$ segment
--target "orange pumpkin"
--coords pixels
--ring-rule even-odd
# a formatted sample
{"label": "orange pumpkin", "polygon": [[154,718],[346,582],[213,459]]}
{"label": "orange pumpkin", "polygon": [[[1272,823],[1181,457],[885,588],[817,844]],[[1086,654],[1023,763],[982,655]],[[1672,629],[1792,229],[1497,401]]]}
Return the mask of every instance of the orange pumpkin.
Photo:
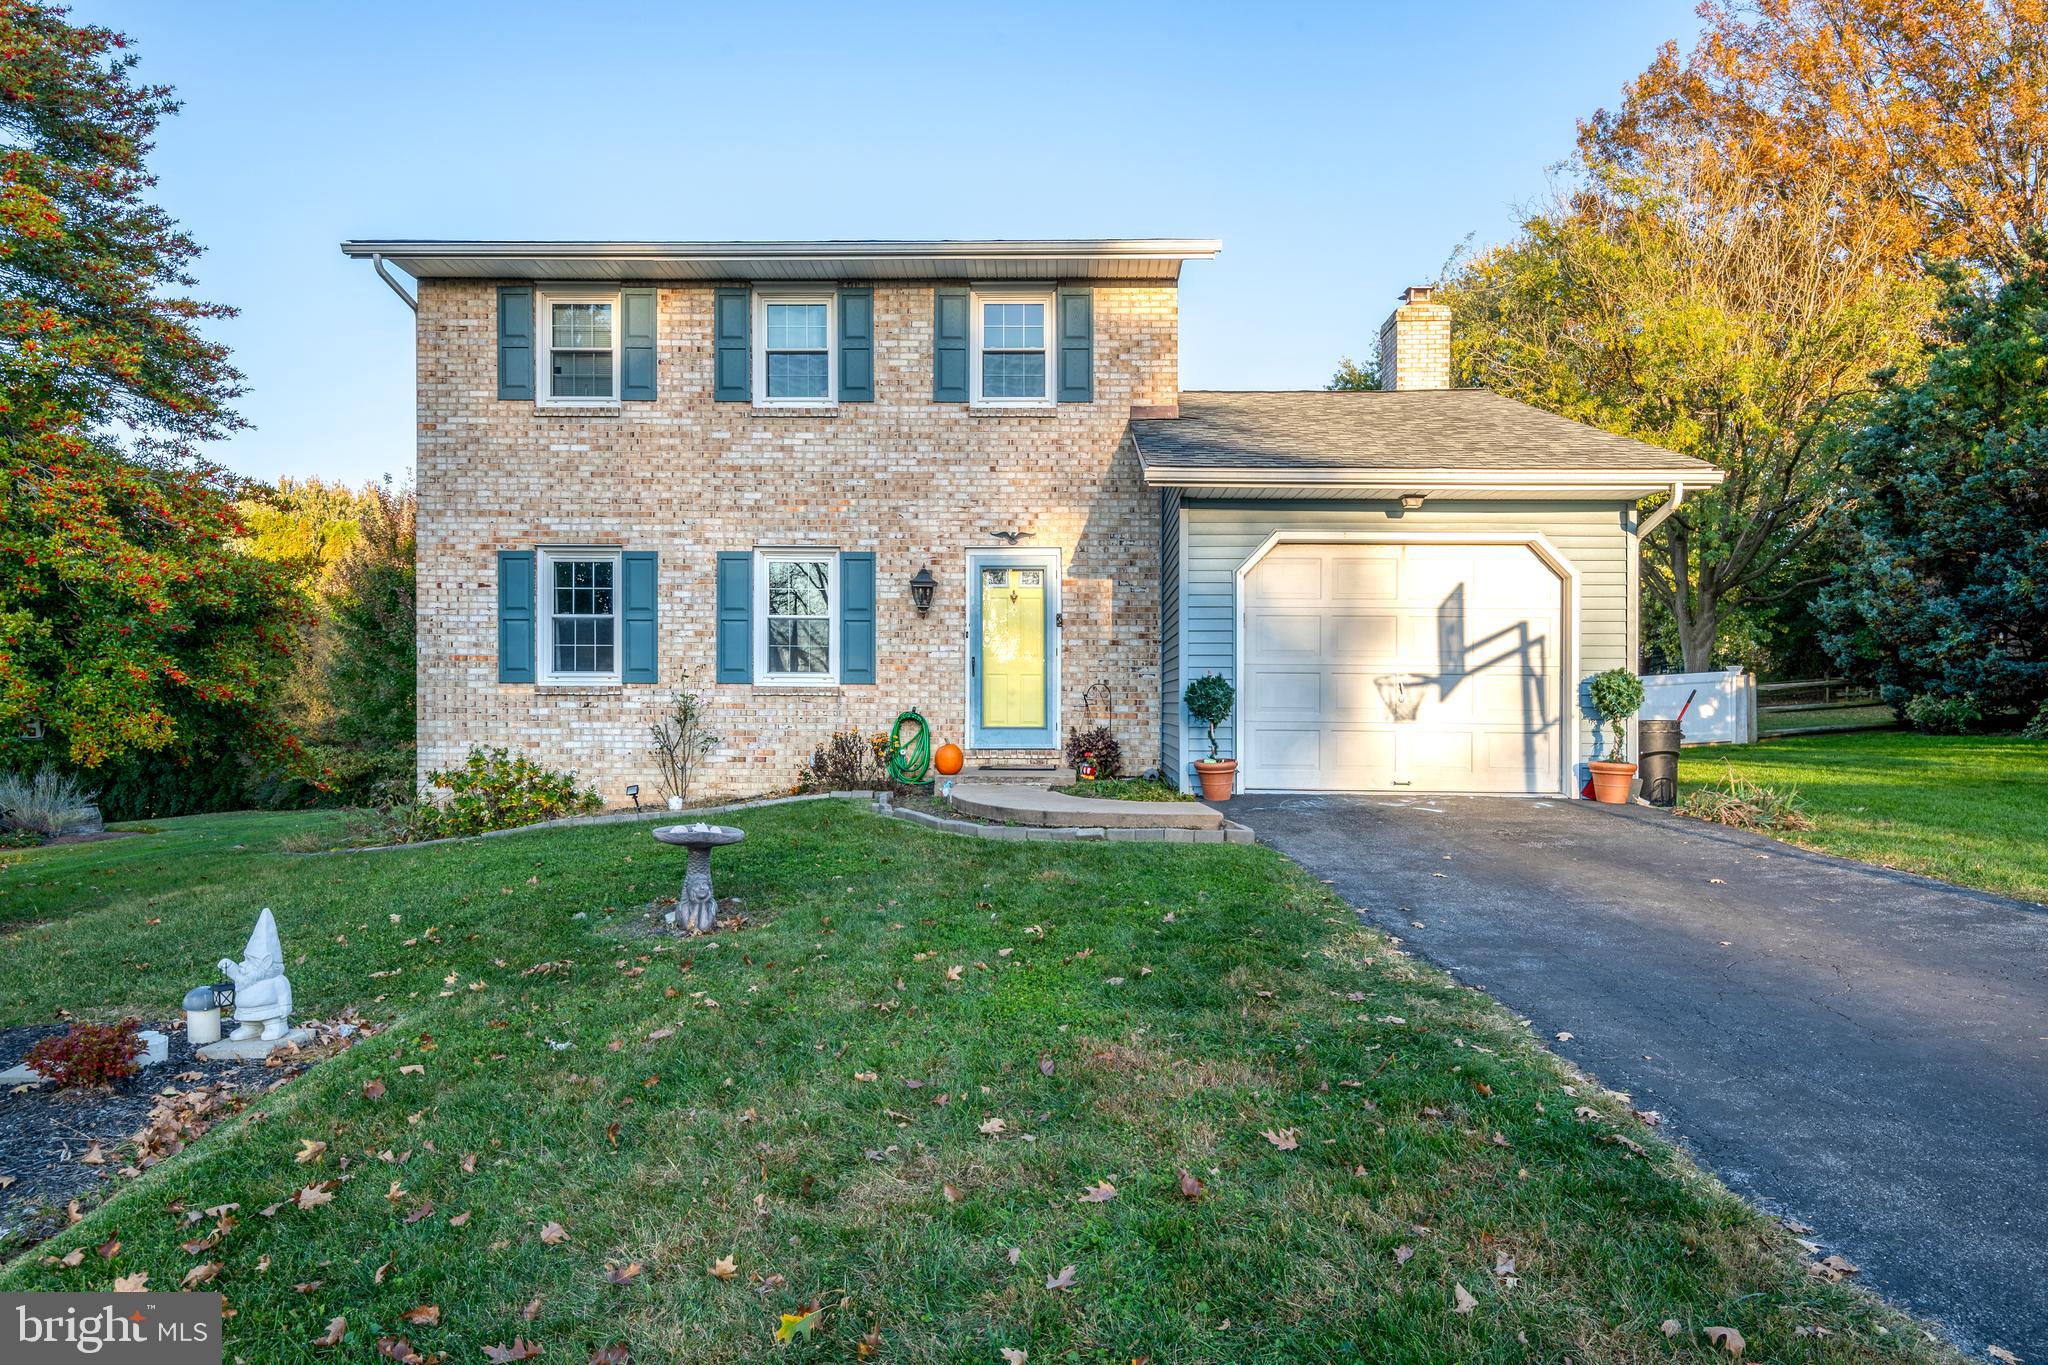
{"label": "orange pumpkin", "polygon": [[936,752],[934,761],[937,771],[943,776],[952,776],[960,772],[964,762],[964,756],[962,751],[956,744],[948,743],[941,746]]}

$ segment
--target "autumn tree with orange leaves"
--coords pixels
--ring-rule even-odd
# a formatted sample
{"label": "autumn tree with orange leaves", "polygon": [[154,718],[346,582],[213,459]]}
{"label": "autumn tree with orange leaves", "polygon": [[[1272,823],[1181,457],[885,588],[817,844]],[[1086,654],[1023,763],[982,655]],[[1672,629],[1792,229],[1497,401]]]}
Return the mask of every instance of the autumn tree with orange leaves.
{"label": "autumn tree with orange leaves", "polygon": [[157,124],[177,107],[168,88],[137,83],[125,38],[101,27],[70,25],[62,8],[20,0],[0,0],[0,737],[12,765],[53,757],[102,778],[143,756],[175,765],[295,764],[297,742],[277,720],[274,703],[288,668],[301,607],[285,573],[236,549],[238,480],[195,455],[198,443],[235,430],[240,376],[199,324],[232,311],[187,296],[197,244],[145,196],[153,183],[145,162]]}
{"label": "autumn tree with orange leaves", "polygon": [[1705,32],[1688,54],[1667,43],[1615,111],[1601,111],[1581,127],[1581,148],[1589,159],[1637,173],[1680,153],[1712,158],[1724,172],[1780,191],[1824,176],[1842,188],[1842,207],[1863,216],[1882,234],[1894,262],[1958,261],[2000,277],[2025,263],[2027,237],[2048,227],[2048,4],[2037,0],[1769,0],[1748,6],[1709,2],[1699,9]]}

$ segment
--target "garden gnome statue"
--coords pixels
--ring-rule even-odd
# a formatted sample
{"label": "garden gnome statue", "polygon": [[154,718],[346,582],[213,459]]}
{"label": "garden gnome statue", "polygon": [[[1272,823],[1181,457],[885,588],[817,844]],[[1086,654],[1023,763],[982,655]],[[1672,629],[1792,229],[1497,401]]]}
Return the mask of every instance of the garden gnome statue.
{"label": "garden gnome statue", "polygon": [[264,907],[248,941],[242,963],[223,958],[218,965],[234,984],[234,1017],[238,1025],[231,1037],[235,1040],[261,1039],[268,1042],[284,1038],[293,1001],[291,987],[282,969],[282,949],[271,910]]}

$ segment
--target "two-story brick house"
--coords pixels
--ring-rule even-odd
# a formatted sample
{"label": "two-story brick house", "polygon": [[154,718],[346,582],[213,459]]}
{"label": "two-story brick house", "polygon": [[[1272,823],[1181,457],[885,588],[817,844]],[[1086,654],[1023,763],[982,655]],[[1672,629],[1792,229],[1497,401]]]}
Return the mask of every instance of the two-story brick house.
{"label": "two-story brick house", "polygon": [[1636,499],[1716,478],[1710,467],[1479,392],[1448,389],[1448,313],[1420,292],[1387,323],[1388,394],[1182,394],[1178,378],[1178,274],[1218,252],[1212,241],[717,243],[347,242],[346,253],[400,266],[417,281],[420,767],[444,767],[474,745],[507,745],[576,772],[612,800],[653,777],[647,730],[681,684],[705,691],[721,741],[699,795],[745,794],[782,786],[834,728],[878,729],[913,706],[975,763],[1050,759],[1069,728],[1097,719],[1184,783],[1194,751],[1180,685],[1207,670],[1238,679],[1241,706],[1225,740],[1247,786],[1572,791],[1591,736],[1577,692],[1584,675],[1634,658]]}

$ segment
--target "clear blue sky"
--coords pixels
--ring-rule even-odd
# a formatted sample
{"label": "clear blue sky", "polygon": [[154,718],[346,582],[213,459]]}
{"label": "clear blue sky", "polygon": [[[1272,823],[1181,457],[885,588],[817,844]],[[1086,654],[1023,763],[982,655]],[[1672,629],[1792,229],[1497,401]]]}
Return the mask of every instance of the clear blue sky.
{"label": "clear blue sky", "polygon": [[1459,240],[1501,240],[1573,144],[1574,120],[1612,102],[1664,39],[1693,36],[1692,0],[1561,4],[1131,5],[536,3],[76,0],[74,16],[126,31],[139,45],[145,77],[174,84],[186,105],[158,139],[159,201],[204,244],[200,295],[243,310],[217,329],[248,376],[247,430],[211,453],[250,476],[407,477],[413,456],[413,317],[370,272],[335,249],[348,237],[638,239],[1217,236],[1224,254],[1183,273],[1183,385],[1193,388],[1320,387],[1344,353],[1363,357],[1401,286],[1431,280]]}

